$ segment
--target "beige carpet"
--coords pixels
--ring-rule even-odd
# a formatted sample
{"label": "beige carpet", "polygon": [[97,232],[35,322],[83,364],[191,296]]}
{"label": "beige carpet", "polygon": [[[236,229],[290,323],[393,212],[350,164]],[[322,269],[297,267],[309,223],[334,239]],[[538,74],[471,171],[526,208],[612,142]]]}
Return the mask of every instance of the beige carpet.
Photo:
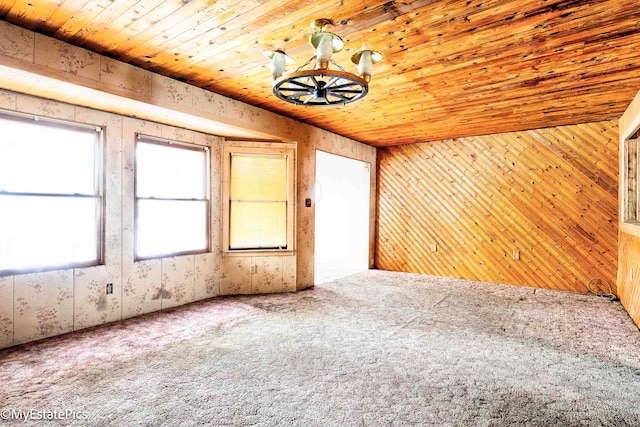
{"label": "beige carpet", "polygon": [[[179,426],[213,425],[228,426],[640,426],[640,333],[619,304],[592,296],[372,270],[295,294],[220,298],[93,329],[0,351],[0,409],[2,425]],[[63,418],[50,422],[23,422],[20,418],[31,409],[33,417]]]}

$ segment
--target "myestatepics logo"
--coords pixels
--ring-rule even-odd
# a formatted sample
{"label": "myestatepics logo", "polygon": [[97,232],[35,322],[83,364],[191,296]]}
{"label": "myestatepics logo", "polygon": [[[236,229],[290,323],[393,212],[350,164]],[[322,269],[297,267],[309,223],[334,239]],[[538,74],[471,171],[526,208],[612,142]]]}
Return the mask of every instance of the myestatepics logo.
{"label": "myestatepics logo", "polygon": [[58,420],[87,420],[88,416],[86,412],[67,409],[68,410],[42,410],[30,409],[26,410],[22,409],[2,409],[0,412],[0,420],[45,420],[49,421]]}

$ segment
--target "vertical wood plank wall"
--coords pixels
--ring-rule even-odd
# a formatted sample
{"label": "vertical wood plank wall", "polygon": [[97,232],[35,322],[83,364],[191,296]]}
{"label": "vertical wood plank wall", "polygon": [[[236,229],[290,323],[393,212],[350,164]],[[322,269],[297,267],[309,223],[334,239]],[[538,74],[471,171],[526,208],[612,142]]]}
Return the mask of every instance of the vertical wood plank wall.
{"label": "vertical wood plank wall", "polygon": [[[378,212],[376,258],[376,268],[578,292],[588,292],[587,283],[592,278],[604,279],[616,293],[618,229],[618,128],[615,120],[595,123],[382,148],[378,152]],[[596,288],[604,287],[601,282],[592,281]]]}
{"label": "vertical wood plank wall", "polygon": [[[623,305],[636,324],[640,327],[640,287],[638,284],[640,280],[637,276],[640,276],[640,237],[630,233],[620,232],[619,256],[618,290],[620,299]],[[633,268],[633,277],[629,272]]]}
{"label": "vertical wood plank wall", "polygon": [[636,137],[640,126],[640,91],[639,91],[619,120],[619,140],[620,144],[619,157],[619,209],[620,215],[619,232],[619,264],[617,282],[620,301],[636,324],[640,327],[640,226],[636,223],[626,223],[625,213],[626,209],[625,193],[628,189],[626,184],[628,172],[626,162],[626,155],[624,147],[624,141]]}

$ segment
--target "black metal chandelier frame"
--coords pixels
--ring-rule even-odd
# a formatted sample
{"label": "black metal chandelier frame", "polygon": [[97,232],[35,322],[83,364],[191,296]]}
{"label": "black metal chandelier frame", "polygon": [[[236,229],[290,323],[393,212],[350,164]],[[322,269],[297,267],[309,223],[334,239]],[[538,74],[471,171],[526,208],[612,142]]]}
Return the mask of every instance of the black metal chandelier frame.
{"label": "black metal chandelier frame", "polygon": [[322,106],[343,105],[362,99],[368,92],[368,85],[365,80],[353,74],[343,71],[323,69],[301,70],[284,75],[273,83],[273,93],[280,99],[297,105],[308,106]]}

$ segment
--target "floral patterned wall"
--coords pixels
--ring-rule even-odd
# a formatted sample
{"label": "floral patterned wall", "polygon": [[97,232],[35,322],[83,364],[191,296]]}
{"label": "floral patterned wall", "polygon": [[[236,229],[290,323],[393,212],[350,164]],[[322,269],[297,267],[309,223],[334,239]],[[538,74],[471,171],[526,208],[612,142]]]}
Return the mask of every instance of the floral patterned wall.
{"label": "floral patterned wall", "polygon": [[[187,130],[10,92],[3,90],[0,94],[0,108],[7,110],[105,127],[105,264],[100,266],[0,277],[0,347],[43,338],[219,295],[220,271],[219,231],[220,227],[220,157],[221,138]],[[211,147],[211,233],[212,249],[209,253],[135,262],[133,253],[134,193],[134,140],[138,133]],[[113,283],[113,294],[106,295],[106,283]]]}
{"label": "floral patterned wall", "polygon": [[[314,207],[305,207],[305,198],[312,198],[315,181],[315,151],[319,150],[368,162],[372,166],[370,230],[375,231],[375,183],[376,149],[371,147],[246,104],[145,71],[0,21],[0,61],[17,68],[0,71],[0,109],[101,126],[106,128],[106,184],[105,265],[93,267],[0,277],[0,348],[43,338],[224,294],[251,292],[284,292],[304,289],[314,285]],[[246,284],[222,282],[223,260],[220,255],[221,234],[220,209],[221,186],[220,175],[221,138],[194,130],[201,126],[201,121],[189,121],[191,116],[214,118],[220,126],[228,124],[280,140],[297,141],[296,226],[296,256],[277,260],[257,258],[251,261],[264,264],[266,274],[256,275],[249,291]],[[211,147],[211,238],[211,253],[133,262],[133,156],[134,136],[137,132]],[[123,104],[121,98],[110,113],[89,107],[82,97],[83,89],[125,96],[133,109],[117,114]],[[12,81],[24,70],[36,72],[50,80],[37,85],[33,75],[25,75],[21,86],[2,87],[5,75],[11,75]],[[74,83],[76,90],[59,93],[52,89],[50,78]],[[105,295],[105,283],[113,283],[113,294]],[[370,234],[370,252],[373,259],[374,235]],[[162,113],[151,116],[150,111],[156,111],[161,106]],[[282,275],[282,280],[274,280],[275,275]]]}

